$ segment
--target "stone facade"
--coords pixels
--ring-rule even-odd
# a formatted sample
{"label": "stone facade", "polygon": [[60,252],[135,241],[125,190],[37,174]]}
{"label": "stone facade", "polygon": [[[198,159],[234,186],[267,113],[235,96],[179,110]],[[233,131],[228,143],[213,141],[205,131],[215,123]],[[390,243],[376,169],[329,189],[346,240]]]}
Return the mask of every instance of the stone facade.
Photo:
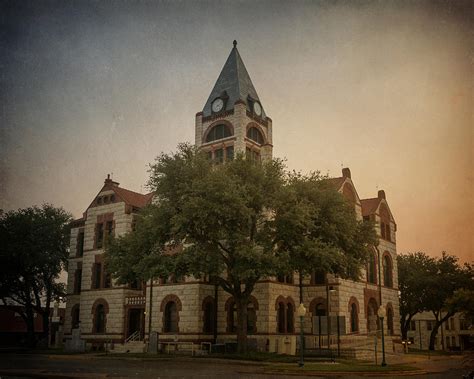
{"label": "stone facade", "polygon": [[[130,338],[147,340],[151,332],[158,332],[160,341],[214,341],[216,325],[218,341],[236,340],[233,325],[236,319],[232,300],[229,294],[207,282],[190,277],[182,279],[171,276],[150,282],[141,288],[136,283],[125,286],[108,281],[102,258],[103,248],[109,234],[119,236],[133,229],[134,216],[141,208],[152,200],[152,194],[145,195],[126,190],[107,177],[102,188],[81,219],[73,223],[71,242],[65,332],[66,338],[71,338],[72,330],[79,328],[89,347],[97,347],[106,342],[124,343]],[[360,281],[351,281],[324,274],[303,279],[303,302],[308,310],[303,323],[308,347],[325,346],[334,342],[336,325],[328,326],[332,331],[328,342],[327,337],[328,330],[319,329],[320,322],[326,323],[326,316],[340,316],[341,343],[347,347],[357,341],[377,336],[378,321],[375,315],[381,305],[387,312],[384,328],[389,341],[398,339],[400,334],[396,248],[396,225],[383,190],[375,198],[360,199],[352,180],[350,169],[344,168],[341,177],[329,179],[336,189],[352,203],[359,219],[369,219],[375,222],[380,239],[379,247],[374,247],[371,261],[363,271]],[[245,154],[250,159],[263,160],[272,158],[272,121],[266,114],[235,46],[202,112],[197,113],[195,121],[195,143],[213,159],[221,163],[239,153]],[[296,272],[291,278],[266,278],[256,285],[249,307],[249,336],[259,350],[278,350],[277,345],[286,344],[293,352],[299,328],[296,312],[299,302],[298,276]]]}

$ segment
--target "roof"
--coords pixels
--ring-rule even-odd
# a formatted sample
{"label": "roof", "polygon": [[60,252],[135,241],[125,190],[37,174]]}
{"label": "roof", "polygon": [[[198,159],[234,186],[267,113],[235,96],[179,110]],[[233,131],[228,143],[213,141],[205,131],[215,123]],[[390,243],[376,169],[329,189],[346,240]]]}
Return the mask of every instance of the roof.
{"label": "roof", "polygon": [[133,206],[141,208],[150,203],[154,193],[144,194],[139,193],[119,187],[113,187],[114,192],[127,204]]}
{"label": "roof", "polygon": [[380,203],[381,199],[381,198],[376,197],[378,198],[361,199],[361,203],[362,213],[363,216],[367,216],[375,213]]}
{"label": "roof", "polygon": [[[204,117],[212,115],[211,104],[218,97],[228,97],[225,107],[225,111],[232,110],[236,101],[241,100],[247,105],[247,109],[250,110],[250,106],[248,100],[249,95],[254,100],[260,100],[236,46],[238,44],[234,40],[234,45],[215,84],[211,93],[203,108],[203,115]],[[262,105],[262,118],[265,120],[266,116]]]}
{"label": "roof", "polygon": [[339,177],[335,178],[331,178],[325,179],[337,189],[335,190],[339,190],[343,183],[345,182],[346,178],[347,177]]}

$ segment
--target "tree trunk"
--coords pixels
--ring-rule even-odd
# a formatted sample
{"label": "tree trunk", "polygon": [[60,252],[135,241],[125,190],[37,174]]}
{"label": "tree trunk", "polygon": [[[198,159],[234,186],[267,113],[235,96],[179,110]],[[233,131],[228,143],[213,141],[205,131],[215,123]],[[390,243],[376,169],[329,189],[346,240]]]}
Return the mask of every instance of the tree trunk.
{"label": "tree trunk", "polygon": [[34,313],[31,304],[26,304],[25,307],[26,318],[27,334],[27,342],[26,340],[27,347],[32,348],[36,347],[35,329],[34,322]]}
{"label": "tree trunk", "polygon": [[401,326],[402,340],[405,340],[405,342],[408,338],[408,331],[410,326],[411,320],[413,316],[412,314],[410,314],[402,316],[401,322]]}
{"label": "tree trunk", "polygon": [[434,351],[435,349],[435,340],[439,329],[444,322],[454,315],[455,314],[450,312],[440,319],[439,320],[437,315],[434,311],[433,313],[435,315],[436,321],[436,322],[431,332],[430,337],[429,350]]}
{"label": "tree trunk", "polygon": [[238,343],[237,349],[238,353],[247,353],[247,311],[248,299],[240,298],[241,299],[234,298],[236,306],[237,314],[237,345]]}

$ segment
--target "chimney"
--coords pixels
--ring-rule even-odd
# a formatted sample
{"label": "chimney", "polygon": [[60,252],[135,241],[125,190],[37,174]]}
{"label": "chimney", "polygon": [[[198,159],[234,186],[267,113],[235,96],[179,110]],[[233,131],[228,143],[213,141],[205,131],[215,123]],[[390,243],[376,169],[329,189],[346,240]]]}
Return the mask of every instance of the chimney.
{"label": "chimney", "polygon": [[110,174],[107,174],[107,177],[104,182],[105,185],[115,186],[118,187],[119,185],[119,183],[118,182],[114,182],[110,177]]}
{"label": "chimney", "polygon": [[386,199],[386,196],[384,190],[379,190],[378,193],[378,198],[381,199]]}
{"label": "chimney", "polygon": [[342,176],[345,178],[351,178],[351,173],[349,168],[343,168],[342,171]]}

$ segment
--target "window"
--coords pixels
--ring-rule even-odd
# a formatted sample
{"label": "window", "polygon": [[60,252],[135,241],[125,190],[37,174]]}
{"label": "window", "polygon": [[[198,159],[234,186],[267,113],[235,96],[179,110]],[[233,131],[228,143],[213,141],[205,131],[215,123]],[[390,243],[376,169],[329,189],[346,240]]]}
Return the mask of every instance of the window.
{"label": "window", "polygon": [[380,224],[381,235],[382,239],[386,239],[386,231],[385,224],[386,223],[382,222]]}
{"label": "window", "polygon": [[288,275],[281,274],[277,276],[277,281],[281,283],[293,284],[294,280],[293,278],[293,274],[292,273],[290,274],[286,274]]}
{"label": "window", "polygon": [[102,248],[103,244],[104,231],[104,227],[103,223],[98,223],[96,226],[96,248]]}
{"label": "window", "polygon": [[220,164],[224,162],[224,149],[216,149],[218,150],[214,150],[214,162]]}
{"label": "window", "polygon": [[454,318],[450,318],[450,322],[451,330],[455,331],[453,330],[455,330],[454,322]]}
{"label": "window", "polygon": [[410,329],[411,331],[415,331],[416,329],[416,321],[412,320],[410,322]]}
{"label": "window", "polygon": [[467,320],[463,319],[460,319],[460,330],[468,330],[470,326],[470,324]]}
{"label": "window", "polygon": [[248,129],[247,134],[247,138],[251,139],[252,141],[256,142],[261,145],[264,143],[264,139],[260,131],[256,127],[252,127]]}
{"label": "window", "polygon": [[429,331],[433,330],[433,322],[431,321],[426,321],[427,330]]}
{"label": "window", "polygon": [[76,329],[79,327],[80,321],[80,308],[79,304],[77,304],[73,306],[71,310],[71,327],[72,329]]}
{"label": "window", "polygon": [[75,271],[74,276],[74,284],[73,293],[76,294],[80,294],[81,290],[82,274],[82,267],[78,267]]}
{"label": "window", "polygon": [[138,279],[133,279],[135,280],[131,281],[130,286],[131,289],[140,290],[142,289],[143,285],[142,281],[136,280]]}
{"label": "window", "polygon": [[170,301],[166,304],[165,308],[164,323],[164,332],[167,333],[174,333],[178,331],[178,315],[176,303],[174,301]]}
{"label": "window", "polygon": [[392,264],[391,257],[387,254],[385,254],[383,260],[383,266],[384,282],[384,286],[387,287],[392,287],[393,285]]}
{"label": "window", "polygon": [[[258,304],[255,299],[251,299],[247,305],[247,333],[251,334],[256,333],[256,323],[257,319],[256,315],[256,311],[258,308]],[[226,304],[227,316],[227,332],[235,332],[237,327],[237,308],[235,303],[231,297]]]}
{"label": "window", "polygon": [[217,140],[218,140],[232,136],[233,134],[230,127],[224,124],[220,124],[213,127],[212,128],[208,133],[206,137],[206,142],[211,142]]}
{"label": "window", "polygon": [[389,336],[394,334],[394,315],[393,311],[391,307],[387,307],[387,326]]}
{"label": "window", "polygon": [[256,312],[254,304],[251,302],[248,303],[247,312],[247,333],[250,334],[254,334],[256,331]]}
{"label": "window", "polygon": [[357,307],[355,303],[352,303],[351,308],[350,319],[351,331],[352,333],[357,332],[358,332],[358,316]]}
{"label": "window", "polygon": [[102,264],[100,263],[95,263],[93,266],[93,287],[94,289],[98,289],[101,288],[102,282],[101,283],[102,277]]}
{"label": "window", "polygon": [[112,236],[113,232],[113,221],[107,221],[106,224],[106,230],[107,236]]}
{"label": "window", "polygon": [[246,158],[250,160],[255,162],[259,162],[261,159],[260,154],[259,152],[249,148],[248,146],[246,149]]}
{"label": "window", "polygon": [[311,284],[314,285],[324,285],[326,282],[326,272],[322,270],[317,270],[311,274]]}
{"label": "window", "polygon": [[105,309],[103,304],[99,304],[96,306],[95,315],[94,332],[97,333],[104,333],[105,331]]}
{"label": "window", "polygon": [[385,223],[386,233],[385,231],[385,236],[388,241],[391,241],[391,232],[390,225],[388,222],[386,225]]}
{"label": "window", "polygon": [[287,318],[286,329],[287,333],[293,333],[294,331],[294,308],[292,304],[288,302],[287,307]]}
{"label": "window", "polygon": [[285,318],[286,320],[285,313],[285,304],[282,302],[281,301],[278,305],[277,317],[278,319],[278,333],[284,333],[286,332],[285,323]]}
{"label": "window", "polygon": [[367,281],[370,283],[376,284],[377,283],[376,272],[376,257],[375,253],[372,253],[369,259],[368,265],[367,268]]}
{"label": "window", "polygon": [[83,256],[84,246],[84,230],[79,230],[78,237],[77,235],[76,253],[76,257],[81,257]]}
{"label": "window", "polygon": [[446,338],[446,347],[449,348],[450,348],[451,344],[450,346],[450,338],[448,335]]}
{"label": "window", "polygon": [[234,158],[234,147],[233,145],[226,147],[226,160],[233,160]]}
{"label": "window", "polygon": [[104,267],[104,288],[111,288],[111,274],[107,271],[105,265]]}
{"label": "window", "polygon": [[213,299],[209,297],[204,300],[203,305],[204,316],[203,319],[203,332],[209,334],[214,332],[214,325],[215,317],[214,319],[215,313],[214,299]]}
{"label": "window", "polygon": [[449,331],[450,329],[449,318],[447,321],[446,319],[445,326],[445,330]]}

